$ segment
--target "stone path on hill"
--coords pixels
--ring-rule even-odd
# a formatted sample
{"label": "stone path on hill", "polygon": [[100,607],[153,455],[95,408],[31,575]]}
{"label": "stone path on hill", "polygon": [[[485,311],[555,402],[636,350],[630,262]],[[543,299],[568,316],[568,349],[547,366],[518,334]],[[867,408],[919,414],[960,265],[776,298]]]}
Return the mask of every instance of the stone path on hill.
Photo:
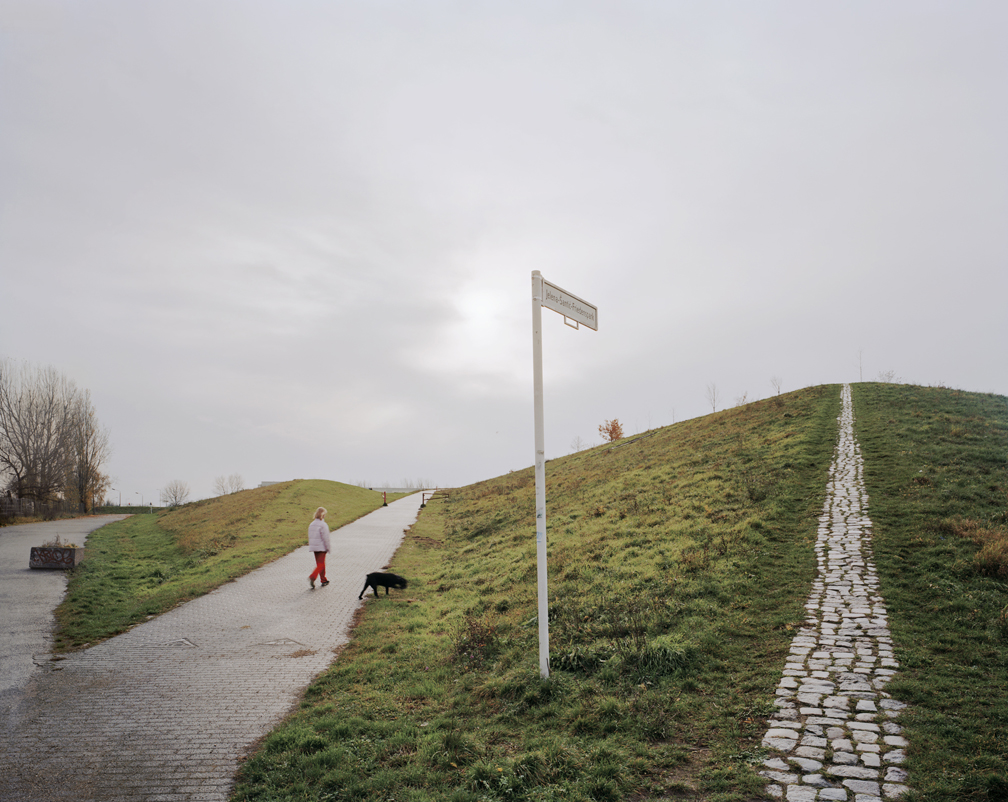
{"label": "stone path on hill", "polygon": [[[423,494],[415,493],[332,532],[332,552],[327,560],[328,587],[309,588],[308,577],[315,561],[306,546],[256,571],[94,647],[52,661],[46,653],[36,655],[37,670],[0,694],[0,802],[223,802],[227,800],[242,756],[294,708],[307,685],[334,660],[334,651],[346,642],[366,574],[386,566],[416,518]],[[52,629],[52,607],[39,609],[38,630],[46,634]],[[0,653],[9,637],[6,625],[0,632]],[[394,590],[391,598],[372,603],[399,603]],[[27,572],[28,551],[19,552]],[[27,581],[45,580],[34,571]]]}
{"label": "stone path on hill", "polygon": [[906,744],[896,719],[904,705],[890,698],[884,689],[899,667],[893,652],[886,611],[872,559],[871,528],[863,479],[863,461],[854,433],[850,385],[843,385],[839,436],[817,539],[818,575],[806,605],[807,619],[793,641],[777,694],[777,711],[762,742],[771,752],[760,773],[769,781],[767,792],[773,797],[791,802],[822,800],[878,802],[897,798],[908,790],[903,764]]}

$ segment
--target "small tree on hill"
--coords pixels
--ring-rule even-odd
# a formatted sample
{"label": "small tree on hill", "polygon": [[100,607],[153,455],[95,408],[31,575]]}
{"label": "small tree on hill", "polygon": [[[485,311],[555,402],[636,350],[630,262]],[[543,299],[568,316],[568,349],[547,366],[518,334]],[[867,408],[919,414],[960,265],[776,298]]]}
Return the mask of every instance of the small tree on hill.
{"label": "small tree on hill", "polygon": [[720,396],[719,391],[715,383],[713,381],[707,385],[707,399],[712,407],[712,412],[717,412],[717,406]]}
{"label": "small tree on hill", "polygon": [[177,507],[187,502],[189,494],[189,487],[187,483],[181,480],[172,480],[166,484],[163,493],[164,503],[170,507]]}
{"label": "small tree on hill", "polygon": [[606,442],[613,442],[620,439],[624,436],[622,427],[617,418],[610,420],[606,420],[603,424],[599,426],[599,431]]}

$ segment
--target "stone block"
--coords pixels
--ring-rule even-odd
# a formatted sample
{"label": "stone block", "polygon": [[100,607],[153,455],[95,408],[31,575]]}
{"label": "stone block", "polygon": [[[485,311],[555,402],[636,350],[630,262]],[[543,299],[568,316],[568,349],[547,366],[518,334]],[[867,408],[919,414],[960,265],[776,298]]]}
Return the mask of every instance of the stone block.
{"label": "stone block", "polygon": [[798,775],[790,772],[780,772],[768,770],[758,772],[760,775],[770,780],[781,783],[785,785],[796,783],[799,779]]}
{"label": "stone block", "polygon": [[809,774],[817,772],[822,769],[823,763],[813,759],[801,757],[792,757],[790,760],[791,763],[797,766],[805,773]]}
{"label": "stone block", "polygon": [[880,797],[881,793],[881,789],[878,782],[855,779],[846,779],[843,783],[848,789],[852,790],[856,794],[860,795],[862,794]]}
{"label": "stone block", "polygon": [[30,569],[50,569],[65,570],[72,569],[81,562],[84,552],[84,548],[53,547],[48,546],[46,547],[31,547],[29,565]]}
{"label": "stone block", "polygon": [[762,747],[772,749],[782,752],[790,752],[798,741],[785,738],[773,738],[765,736],[762,741]]}
{"label": "stone block", "polygon": [[838,765],[834,765],[826,768],[825,773],[829,776],[860,780],[877,780],[879,772],[877,770],[856,766]]}
{"label": "stone block", "polygon": [[786,798],[787,802],[815,802],[816,798],[818,792],[816,788],[798,784],[788,785],[786,793]]}

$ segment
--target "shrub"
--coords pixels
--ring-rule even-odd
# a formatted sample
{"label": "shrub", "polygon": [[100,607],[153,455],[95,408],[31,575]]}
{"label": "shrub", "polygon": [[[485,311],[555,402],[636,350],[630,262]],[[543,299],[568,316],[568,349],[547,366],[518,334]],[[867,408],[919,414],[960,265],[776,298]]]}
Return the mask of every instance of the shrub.
{"label": "shrub", "polygon": [[622,426],[616,418],[610,420],[606,420],[603,424],[599,426],[599,432],[607,442],[613,442],[620,439],[624,436]]}

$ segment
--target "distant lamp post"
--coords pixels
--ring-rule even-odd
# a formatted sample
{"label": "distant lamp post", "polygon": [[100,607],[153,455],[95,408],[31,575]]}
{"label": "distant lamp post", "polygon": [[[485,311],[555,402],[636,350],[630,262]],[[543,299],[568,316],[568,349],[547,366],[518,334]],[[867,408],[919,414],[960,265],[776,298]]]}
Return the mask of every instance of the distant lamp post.
{"label": "distant lamp post", "polygon": [[121,500],[121,490],[117,490],[116,488],[109,488],[112,490],[119,493],[119,502],[118,506],[122,507]]}
{"label": "distant lamp post", "polygon": [[142,492],[138,491],[135,491],[135,495],[136,494],[141,496],[141,506],[143,506],[143,497],[144,499]]}

